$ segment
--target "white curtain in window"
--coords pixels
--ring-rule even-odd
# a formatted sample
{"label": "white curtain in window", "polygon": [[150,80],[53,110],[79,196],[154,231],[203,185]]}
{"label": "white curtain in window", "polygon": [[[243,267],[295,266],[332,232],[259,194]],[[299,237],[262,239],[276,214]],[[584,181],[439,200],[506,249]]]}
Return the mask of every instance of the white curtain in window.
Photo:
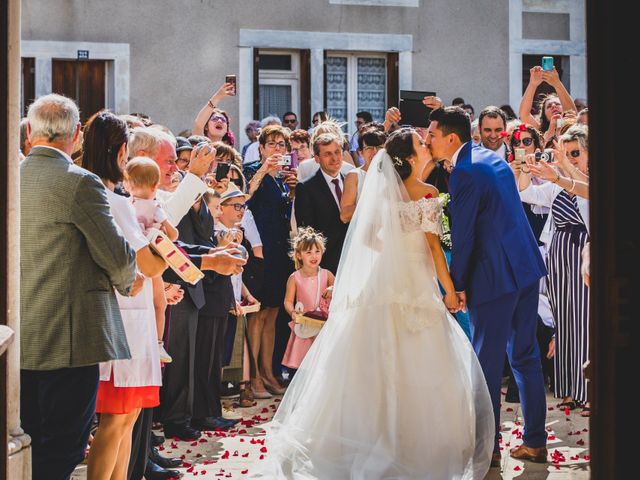
{"label": "white curtain in window", "polygon": [[291,110],[291,86],[287,85],[260,85],[259,90],[260,105],[259,110],[261,119],[271,115],[277,115],[281,120],[284,114],[284,113]]}
{"label": "white curtain in window", "polygon": [[327,75],[327,112],[331,118],[335,119],[342,122],[347,122],[348,99],[347,94],[347,57],[329,57],[326,59]]}
{"label": "white curtain in window", "polygon": [[386,109],[386,63],[384,58],[357,58],[357,111],[370,111],[374,120],[380,122],[384,121],[384,117]]}

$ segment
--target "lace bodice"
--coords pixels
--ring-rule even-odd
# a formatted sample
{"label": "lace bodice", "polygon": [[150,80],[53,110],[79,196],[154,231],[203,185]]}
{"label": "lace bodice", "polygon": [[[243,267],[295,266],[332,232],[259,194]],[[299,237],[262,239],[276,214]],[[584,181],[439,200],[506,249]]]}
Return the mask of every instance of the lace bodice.
{"label": "lace bodice", "polygon": [[400,205],[400,213],[402,229],[406,232],[422,231],[442,236],[443,232],[442,221],[442,199],[438,197],[434,198],[423,198],[416,201],[405,202]]}

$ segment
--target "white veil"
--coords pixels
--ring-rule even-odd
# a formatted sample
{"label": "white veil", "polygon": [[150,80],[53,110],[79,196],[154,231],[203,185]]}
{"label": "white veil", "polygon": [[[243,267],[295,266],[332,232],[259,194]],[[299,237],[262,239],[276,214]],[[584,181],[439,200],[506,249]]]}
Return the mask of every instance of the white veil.
{"label": "white veil", "polygon": [[257,477],[273,479],[349,479],[370,480],[387,478],[408,479],[482,479],[488,469],[494,438],[492,407],[482,372],[469,342],[445,308],[439,290],[432,260],[423,231],[408,229],[406,219],[412,204],[388,154],[382,149],[372,160],[344,245],[327,322],[304,359],[276,412],[267,442],[269,453]]}

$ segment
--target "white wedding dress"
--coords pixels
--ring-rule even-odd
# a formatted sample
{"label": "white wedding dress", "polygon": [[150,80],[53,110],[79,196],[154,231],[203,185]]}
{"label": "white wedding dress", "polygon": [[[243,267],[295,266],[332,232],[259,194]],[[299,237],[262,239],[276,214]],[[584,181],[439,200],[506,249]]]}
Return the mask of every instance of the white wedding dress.
{"label": "white wedding dress", "polygon": [[434,268],[424,232],[441,233],[441,204],[439,198],[410,201],[388,155],[383,149],[373,160],[345,242],[328,319],[291,383],[267,433],[267,454],[254,478],[339,480],[414,479],[427,480],[482,479],[489,468],[494,440],[494,422],[490,398],[481,369],[471,345],[456,321],[445,309],[438,287]]}

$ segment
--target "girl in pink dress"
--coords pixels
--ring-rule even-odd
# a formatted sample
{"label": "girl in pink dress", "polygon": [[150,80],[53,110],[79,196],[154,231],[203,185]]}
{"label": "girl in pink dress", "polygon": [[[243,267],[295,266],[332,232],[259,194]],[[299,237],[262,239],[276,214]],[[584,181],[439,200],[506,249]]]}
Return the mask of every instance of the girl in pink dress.
{"label": "girl in pink dress", "polygon": [[298,235],[293,239],[292,244],[293,249],[291,255],[295,263],[296,271],[289,278],[287,283],[284,304],[285,310],[291,315],[292,320],[289,324],[292,331],[282,362],[284,366],[297,370],[316,337],[317,332],[310,332],[308,327],[295,324],[295,317],[297,313],[316,311],[327,313],[335,279],[334,275],[329,271],[320,267],[322,256],[325,250],[326,238],[311,227],[299,229]]}

